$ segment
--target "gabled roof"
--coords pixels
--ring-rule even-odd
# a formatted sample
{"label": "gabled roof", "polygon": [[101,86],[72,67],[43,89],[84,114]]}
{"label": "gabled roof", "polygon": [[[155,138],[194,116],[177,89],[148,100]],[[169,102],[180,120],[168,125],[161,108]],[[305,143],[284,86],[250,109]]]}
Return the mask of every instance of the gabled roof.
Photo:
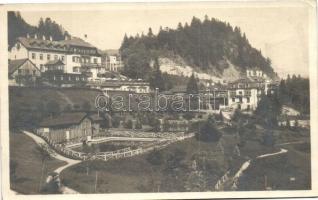
{"label": "gabled roof", "polygon": [[80,38],[76,37],[72,37],[71,39],[67,39],[67,40],[60,41],[61,44],[75,46],[86,47],[91,48],[95,48],[94,46]]}
{"label": "gabled roof", "polygon": [[88,115],[84,112],[72,112],[68,113],[62,113],[58,116],[52,118],[52,117],[45,118],[40,124],[40,127],[52,127],[63,126],[67,126],[74,125],[82,123],[80,122]]}
{"label": "gabled roof", "polygon": [[11,60],[9,62],[9,71],[8,71],[10,75],[14,72],[28,60],[27,58],[23,59]]}
{"label": "gabled roof", "polygon": [[17,39],[25,48],[29,49],[33,49],[46,50],[55,51],[66,52],[67,50],[65,45],[61,44],[61,42],[59,41],[54,41],[46,40],[31,38],[20,37]]}
{"label": "gabled roof", "polygon": [[9,66],[8,73],[9,75],[13,74],[16,70],[20,68],[24,63],[28,61],[29,62],[38,70],[40,70],[27,58],[23,58],[25,59],[21,59],[11,60],[10,59],[9,64],[8,68]]}
{"label": "gabled roof", "polygon": [[89,118],[94,122],[103,121],[104,119],[104,118],[100,116],[96,113],[89,115]]}
{"label": "gabled roof", "polygon": [[68,51],[70,46],[84,47],[88,48],[92,48],[96,49],[97,48],[80,38],[76,37],[73,37],[69,39],[65,40],[55,41],[39,39],[22,37],[20,37],[16,40],[19,41],[25,48],[29,49],[33,49],[44,50],[53,51],[66,52]]}

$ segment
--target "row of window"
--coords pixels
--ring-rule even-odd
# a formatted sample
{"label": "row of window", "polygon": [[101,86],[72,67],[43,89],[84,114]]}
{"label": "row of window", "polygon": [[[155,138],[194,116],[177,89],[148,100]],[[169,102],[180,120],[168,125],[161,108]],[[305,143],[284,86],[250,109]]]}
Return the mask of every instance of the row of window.
{"label": "row of window", "polygon": [[[242,103],[243,102],[242,97],[239,97],[239,102]],[[248,104],[249,102],[250,104],[250,98],[248,97],[246,99]],[[232,102],[235,102],[236,98],[233,97],[232,100]]]}
{"label": "row of window", "polygon": [[[84,57],[73,56],[72,59],[73,62],[80,63],[91,63],[91,61],[89,57],[84,58]],[[94,64],[97,64],[98,60],[97,58],[94,58],[93,61]]]}
{"label": "row of window", "polygon": [[[66,80],[71,81],[72,80],[71,76],[66,77],[62,76],[61,77],[60,75],[59,80],[64,81],[62,80]],[[85,81],[85,78],[83,77],[79,78],[81,77],[77,76],[75,78],[76,81],[81,81],[79,80]],[[58,78],[55,76],[53,76],[53,80],[58,80]]]}
{"label": "row of window", "polygon": [[72,48],[72,50],[74,53],[85,54],[95,54],[96,52],[96,50],[92,49],[86,49]]}
{"label": "row of window", "polygon": [[[53,58],[55,59],[53,60],[57,60],[59,59],[58,55],[54,55],[54,58],[53,55],[49,54],[46,55],[46,60],[48,60],[48,61],[52,59]],[[37,59],[37,55],[36,53],[32,53],[31,56],[33,60],[36,60]],[[42,60],[44,60],[44,54],[42,53],[39,54],[39,59]],[[64,61],[65,57],[63,56],[61,56],[61,60]]]}

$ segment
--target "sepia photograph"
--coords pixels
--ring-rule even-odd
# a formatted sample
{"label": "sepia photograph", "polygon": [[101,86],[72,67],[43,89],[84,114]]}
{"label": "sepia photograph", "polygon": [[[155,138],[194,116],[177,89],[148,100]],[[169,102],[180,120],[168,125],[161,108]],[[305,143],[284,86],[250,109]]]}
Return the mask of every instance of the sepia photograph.
{"label": "sepia photograph", "polygon": [[318,190],[315,178],[317,143],[312,139],[317,131],[317,109],[313,95],[317,96],[316,1],[291,1],[263,3],[251,2],[226,2],[196,2],[71,4],[34,4],[8,5],[1,8],[3,23],[0,28],[6,32],[1,38],[2,79],[1,84],[1,139],[3,174],[6,199],[13,199],[21,197],[51,197],[88,198],[87,194],[120,195],[139,194],[152,196],[141,198],[191,198],[191,194],[217,197],[235,197],[240,191],[250,197],[280,197],[316,194]]}

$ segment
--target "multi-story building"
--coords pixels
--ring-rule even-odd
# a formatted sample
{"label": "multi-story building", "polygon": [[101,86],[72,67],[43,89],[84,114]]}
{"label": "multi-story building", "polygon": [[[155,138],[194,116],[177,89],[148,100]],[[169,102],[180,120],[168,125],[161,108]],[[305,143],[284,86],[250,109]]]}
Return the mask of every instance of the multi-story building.
{"label": "multi-story building", "polygon": [[122,69],[123,65],[120,54],[117,52],[108,52],[102,55],[102,66],[108,71],[118,72]]}
{"label": "multi-story building", "polygon": [[267,78],[267,76],[262,70],[258,69],[249,69],[247,70],[246,71],[246,76],[249,77],[260,77]]}
{"label": "multi-story building", "polygon": [[248,78],[242,78],[233,82],[229,83],[228,88],[228,101],[229,106],[236,109],[247,110],[255,110],[262,94],[265,93],[265,87],[264,83],[247,77]]}
{"label": "multi-story building", "polygon": [[104,92],[113,91],[126,91],[138,93],[149,93],[150,91],[150,87],[148,82],[145,82],[141,80],[119,80],[115,78],[113,79],[108,79],[97,81],[89,81],[87,85],[91,87],[92,88],[100,89],[104,91]]}
{"label": "multi-story building", "polygon": [[51,37],[47,41],[45,37],[38,38],[36,34],[33,38],[29,37],[19,37],[9,52],[9,59],[12,60],[28,58],[31,61],[43,72],[50,70],[50,65],[52,68],[52,61],[60,60],[64,65],[61,70],[65,73],[76,74],[86,73],[90,76],[95,77],[102,71],[101,66],[101,56],[96,48],[87,42],[79,38],[75,37],[66,37],[65,40],[57,41],[53,41]]}

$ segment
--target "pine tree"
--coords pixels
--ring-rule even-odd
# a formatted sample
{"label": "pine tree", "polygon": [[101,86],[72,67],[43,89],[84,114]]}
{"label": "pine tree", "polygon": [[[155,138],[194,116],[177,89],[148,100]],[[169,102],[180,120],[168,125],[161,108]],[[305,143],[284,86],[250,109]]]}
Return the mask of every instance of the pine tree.
{"label": "pine tree", "polygon": [[187,85],[187,93],[190,94],[198,94],[198,88],[197,81],[194,76],[194,74],[192,74]]}

